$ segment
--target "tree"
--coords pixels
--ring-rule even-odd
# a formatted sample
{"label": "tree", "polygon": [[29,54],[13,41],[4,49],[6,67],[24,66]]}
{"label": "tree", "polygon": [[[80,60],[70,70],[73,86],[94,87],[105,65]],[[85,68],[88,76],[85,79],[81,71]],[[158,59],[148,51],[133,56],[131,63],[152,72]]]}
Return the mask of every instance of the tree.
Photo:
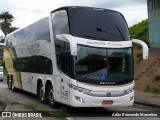
{"label": "tree", "polygon": [[8,34],[11,27],[12,26],[11,23],[13,21],[14,17],[8,12],[2,12],[0,15],[0,23],[1,29],[5,36]]}
{"label": "tree", "polygon": [[8,32],[10,33],[20,28],[14,27],[10,27],[9,31]]}

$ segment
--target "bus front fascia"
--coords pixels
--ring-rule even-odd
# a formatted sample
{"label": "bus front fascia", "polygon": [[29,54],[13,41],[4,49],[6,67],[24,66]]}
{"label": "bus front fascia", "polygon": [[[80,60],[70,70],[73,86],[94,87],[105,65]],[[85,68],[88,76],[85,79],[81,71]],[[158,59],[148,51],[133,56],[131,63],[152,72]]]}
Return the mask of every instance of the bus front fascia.
{"label": "bus front fascia", "polygon": [[137,39],[133,39],[129,41],[108,41],[92,40],[84,38],[76,37],[75,37],[69,34],[62,34],[60,35],[56,35],[57,39],[68,42],[70,43],[71,53],[71,55],[76,56],[77,54],[77,44],[85,45],[93,47],[106,48],[123,48],[132,47],[132,42],[136,43],[141,45],[143,49],[143,59],[148,59],[148,54],[149,50],[147,45],[146,43],[142,41]]}

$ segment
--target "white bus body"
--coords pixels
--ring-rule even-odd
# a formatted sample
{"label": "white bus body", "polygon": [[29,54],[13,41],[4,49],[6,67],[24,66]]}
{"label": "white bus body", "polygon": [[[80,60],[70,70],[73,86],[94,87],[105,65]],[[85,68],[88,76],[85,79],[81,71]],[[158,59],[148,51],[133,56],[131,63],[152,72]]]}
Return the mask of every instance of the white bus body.
{"label": "white bus body", "polygon": [[60,103],[76,107],[97,107],[120,106],[132,106],[134,101],[134,80],[132,46],[133,41],[142,45],[144,54],[142,58],[147,59],[148,55],[148,46],[143,42],[135,39],[132,41],[130,38],[126,22],[123,16],[118,12],[104,9],[84,7],[65,7],[54,10],[51,14],[49,18],[47,17],[40,20],[24,28],[18,30],[6,36],[4,54],[5,67],[7,78],[8,87],[14,91],[18,88],[38,95],[41,102],[44,103],[48,102],[53,107],[58,107]]}

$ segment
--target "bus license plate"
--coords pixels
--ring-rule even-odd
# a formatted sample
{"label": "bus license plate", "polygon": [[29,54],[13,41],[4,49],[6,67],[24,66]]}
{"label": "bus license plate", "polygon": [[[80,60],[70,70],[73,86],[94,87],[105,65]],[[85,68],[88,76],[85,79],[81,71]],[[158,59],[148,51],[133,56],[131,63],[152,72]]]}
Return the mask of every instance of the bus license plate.
{"label": "bus license plate", "polygon": [[103,101],[102,102],[103,105],[109,104],[113,104],[113,100],[105,100]]}

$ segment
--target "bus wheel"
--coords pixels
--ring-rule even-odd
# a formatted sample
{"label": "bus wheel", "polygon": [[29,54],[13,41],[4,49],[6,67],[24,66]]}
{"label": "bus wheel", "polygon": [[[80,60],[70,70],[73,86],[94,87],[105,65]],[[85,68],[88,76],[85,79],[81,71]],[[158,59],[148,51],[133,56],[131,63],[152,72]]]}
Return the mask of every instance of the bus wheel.
{"label": "bus wheel", "polygon": [[17,89],[15,87],[13,81],[13,77],[11,80],[11,90],[14,92],[16,92]]}
{"label": "bus wheel", "polygon": [[38,87],[38,97],[41,103],[46,103],[46,97],[45,93],[43,89],[43,84],[41,82]]}
{"label": "bus wheel", "polygon": [[9,78],[8,82],[8,86],[11,91],[12,89],[12,82]]}
{"label": "bus wheel", "polygon": [[7,83],[9,89],[9,76],[7,76]]}
{"label": "bus wheel", "polygon": [[48,104],[51,106],[49,107],[58,108],[60,107],[60,103],[56,102],[54,99],[54,93],[52,85],[49,85],[47,93],[48,93],[47,96]]}

